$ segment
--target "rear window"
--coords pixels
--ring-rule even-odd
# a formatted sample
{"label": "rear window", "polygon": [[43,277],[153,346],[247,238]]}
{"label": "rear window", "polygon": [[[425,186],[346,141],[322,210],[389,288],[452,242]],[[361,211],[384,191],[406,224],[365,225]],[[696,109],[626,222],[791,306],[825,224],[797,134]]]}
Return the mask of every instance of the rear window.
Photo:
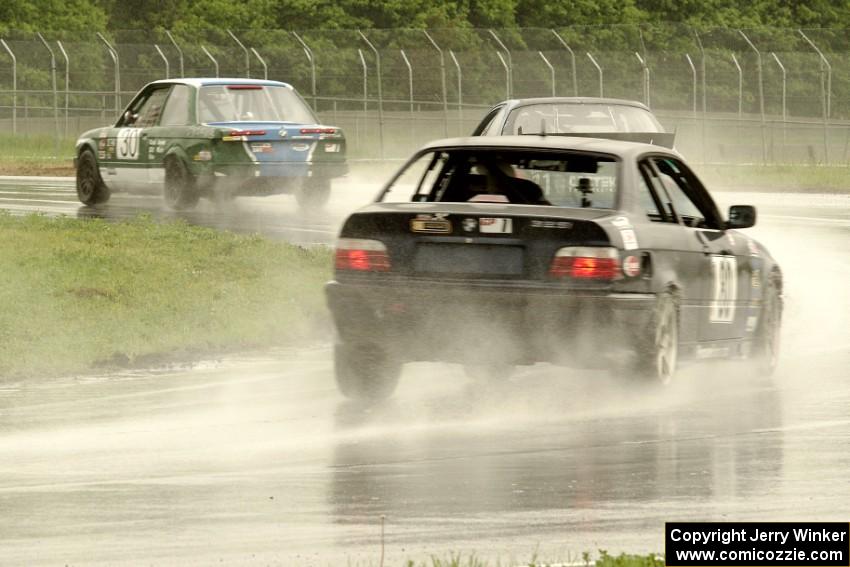
{"label": "rear window", "polygon": [[311,110],[298,94],[288,87],[247,84],[236,84],[232,85],[208,85],[200,88],[198,99],[198,110],[199,122],[206,123],[244,121],[278,121],[308,124],[313,124],[317,122]]}
{"label": "rear window", "polygon": [[509,114],[502,133],[510,135],[521,134],[536,134],[544,132],[554,134],[563,133],[624,132],[663,132],[663,128],[651,113],[639,107],[611,104],[579,104],[575,103],[557,104],[544,103],[517,107]]}
{"label": "rear window", "polygon": [[393,180],[379,199],[384,202],[455,202],[500,203],[570,207],[615,208],[620,164],[615,157],[578,152],[517,150],[507,150],[500,148],[437,150],[422,153],[405,167]]}

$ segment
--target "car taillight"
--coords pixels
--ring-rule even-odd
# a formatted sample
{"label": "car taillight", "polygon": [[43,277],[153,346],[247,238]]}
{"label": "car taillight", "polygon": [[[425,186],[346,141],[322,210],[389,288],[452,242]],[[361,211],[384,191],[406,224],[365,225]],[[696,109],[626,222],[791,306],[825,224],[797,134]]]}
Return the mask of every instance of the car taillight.
{"label": "car taillight", "polygon": [[366,239],[356,239],[340,238],[337,244],[335,258],[335,266],[337,270],[370,271],[390,271],[390,262],[386,247],[381,241]]}
{"label": "car taillight", "polygon": [[586,280],[613,280],[622,278],[618,251],[614,247],[564,247],[557,251],[549,269],[549,275],[556,278],[570,278]]}

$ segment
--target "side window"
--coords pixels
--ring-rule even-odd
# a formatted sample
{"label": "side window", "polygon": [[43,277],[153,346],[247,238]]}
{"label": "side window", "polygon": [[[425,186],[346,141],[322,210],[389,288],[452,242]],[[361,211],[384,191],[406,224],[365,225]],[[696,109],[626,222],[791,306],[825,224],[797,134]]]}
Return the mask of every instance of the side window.
{"label": "side window", "polygon": [[163,106],[169,92],[169,88],[162,88],[153,91],[137,111],[138,117],[133,125],[141,128],[155,126],[161,114]]}
{"label": "side window", "polygon": [[481,121],[472,134],[472,136],[477,136],[484,135],[494,123],[497,116],[501,116],[504,110],[505,106],[500,106],[491,110]]}
{"label": "side window", "polygon": [[408,166],[381,197],[381,202],[399,202],[422,201],[427,200],[437,176],[442,169],[446,158],[445,154],[436,154],[429,152],[421,156]]}
{"label": "side window", "polygon": [[173,86],[161,115],[160,126],[173,126],[186,125],[190,123],[189,117],[190,107],[189,103],[191,91],[189,86],[178,84]]}
{"label": "side window", "polygon": [[644,165],[641,165],[637,178],[637,183],[638,203],[645,212],[650,220],[656,222],[662,222],[667,220],[662,212],[659,201],[653,191],[651,190],[646,178],[648,174]]}
{"label": "side window", "polygon": [[688,170],[679,162],[673,158],[663,157],[651,158],[661,183],[676,214],[686,226],[698,228],[719,228],[719,222],[716,211],[704,200],[704,190],[696,186],[698,182]]}

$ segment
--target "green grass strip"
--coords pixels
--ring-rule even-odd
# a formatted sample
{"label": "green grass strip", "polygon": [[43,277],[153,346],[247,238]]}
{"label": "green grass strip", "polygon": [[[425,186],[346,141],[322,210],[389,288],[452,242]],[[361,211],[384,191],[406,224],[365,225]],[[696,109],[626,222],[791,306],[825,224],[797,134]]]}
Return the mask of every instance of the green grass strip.
{"label": "green grass strip", "polygon": [[329,279],[331,261],[328,249],[305,249],[255,236],[238,235],[176,222],[162,224],[145,217],[122,223],[38,216],[17,217],[0,214],[0,377],[17,377],[81,372],[103,363],[132,364],[141,361],[288,344],[311,334],[326,319],[322,284]]}

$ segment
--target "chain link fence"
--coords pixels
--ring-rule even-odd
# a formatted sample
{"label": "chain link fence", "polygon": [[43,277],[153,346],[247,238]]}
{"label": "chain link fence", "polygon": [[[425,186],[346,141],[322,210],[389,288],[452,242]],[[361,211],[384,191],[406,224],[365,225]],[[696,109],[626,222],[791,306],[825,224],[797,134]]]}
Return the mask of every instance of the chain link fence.
{"label": "chain link fence", "polygon": [[140,87],[153,80],[172,77],[247,77],[277,79],[293,84],[317,111],[322,121],[345,129],[352,159],[401,159],[429,139],[469,134],[491,104],[503,99],[544,96],[603,96],[641,100],[650,106],[667,128],[677,132],[677,147],[693,160],[705,163],[767,163],[847,164],[850,146],[850,30],[836,29],[694,29],[683,26],[598,26],[555,29],[313,30],[217,30],[195,35],[141,30],[83,34],[11,33],[0,39],[0,125],[14,136],[55,136],[57,157],[66,158],[58,143],[96,126],[111,124]]}

